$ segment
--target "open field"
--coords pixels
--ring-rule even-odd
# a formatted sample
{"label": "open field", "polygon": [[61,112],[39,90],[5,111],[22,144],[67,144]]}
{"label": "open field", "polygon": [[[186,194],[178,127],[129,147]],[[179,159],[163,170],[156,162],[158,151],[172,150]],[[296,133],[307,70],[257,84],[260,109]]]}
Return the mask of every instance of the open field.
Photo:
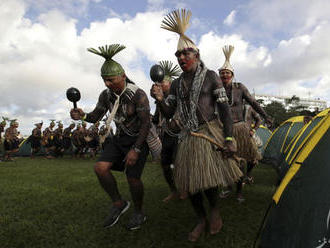
{"label": "open field", "polygon": [[[125,226],[132,209],[122,217],[117,225],[109,229],[102,228],[103,219],[107,216],[111,203],[109,199],[101,188],[93,171],[93,160],[74,160],[67,158],[53,160],[21,158],[17,158],[15,162],[0,163],[0,248],[75,247],[79,248],[128,247],[154,248],[163,247],[235,247],[240,248],[251,247],[262,219],[275,189],[275,172],[267,166],[261,164],[254,170],[255,184],[251,186],[245,186],[244,190],[247,201],[239,205],[234,196],[221,200],[221,208],[224,224],[222,232],[214,236],[204,235],[195,245],[186,241],[187,234],[193,226],[195,222],[194,214],[188,200],[171,202],[166,204],[161,201],[168,193],[168,189],[163,178],[160,165],[147,163],[143,176],[145,187],[145,211],[149,219],[140,231],[126,231]],[[115,172],[119,187],[124,198],[130,199],[128,188],[124,175]]]}

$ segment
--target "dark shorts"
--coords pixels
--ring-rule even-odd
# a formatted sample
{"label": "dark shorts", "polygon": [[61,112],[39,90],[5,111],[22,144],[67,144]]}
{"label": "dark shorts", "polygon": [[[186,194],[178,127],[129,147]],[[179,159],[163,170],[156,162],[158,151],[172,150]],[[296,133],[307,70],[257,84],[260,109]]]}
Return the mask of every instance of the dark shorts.
{"label": "dark shorts", "polygon": [[41,147],[41,140],[42,139],[38,138],[31,136],[29,139],[31,146],[32,149],[37,149]]}
{"label": "dark shorts", "polygon": [[53,144],[55,147],[61,149],[59,148],[63,148],[63,139],[57,138],[59,137],[54,137]]}
{"label": "dark shorts", "polygon": [[135,144],[137,137],[134,137],[126,135],[120,136],[114,136],[110,138],[103,151],[98,161],[101,162],[112,162],[113,164],[111,170],[121,171],[125,171],[127,178],[135,178],[139,179],[141,177],[143,170],[147,157],[149,151],[148,146],[146,142],[144,142],[141,148],[141,152],[137,161],[135,165],[129,166],[125,169],[125,164],[124,160],[126,155],[133,145]]}
{"label": "dark shorts", "polygon": [[88,147],[94,149],[95,149],[99,146],[99,142],[98,139],[92,139],[92,140],[88,142]]}
{"label": "dark shorts", "polygon": [[4,142],[4,145],[5,151],[9,151],[14,150],[19,148],[19,142],[18,140],[14,140],[10,142],[9,143],[6,139]]}
{"label": "dark shorts", "polygon": [[177,137],[173,137],[169,135],[165,132],[161,138],[162,143],[161,160],[161,164],[164,165],[170,165],[174,162],[177,150],[178,139]]}
{"label": "dark shorts", "polygon": [[63,148],[66,149],[66,150],[71,148],[72,147],[71,138],[69,137],[63,137]]}
{"label": "dark shorts", "polygon": [[47,145],[46,143],[45,147],[48,148],[55,146],[54,141],[54,139],[48,138],[47,141]]}

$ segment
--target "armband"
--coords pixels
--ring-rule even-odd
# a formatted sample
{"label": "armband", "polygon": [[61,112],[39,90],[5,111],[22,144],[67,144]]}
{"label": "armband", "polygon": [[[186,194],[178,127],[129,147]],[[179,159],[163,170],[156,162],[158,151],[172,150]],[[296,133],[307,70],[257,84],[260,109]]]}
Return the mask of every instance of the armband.
{"label": "armband", "polygon": [[140,150],[137,146],[136,148],[136,145],[134,145],[130,148],[133,150],[138,153],[141,153],[141,148]]}

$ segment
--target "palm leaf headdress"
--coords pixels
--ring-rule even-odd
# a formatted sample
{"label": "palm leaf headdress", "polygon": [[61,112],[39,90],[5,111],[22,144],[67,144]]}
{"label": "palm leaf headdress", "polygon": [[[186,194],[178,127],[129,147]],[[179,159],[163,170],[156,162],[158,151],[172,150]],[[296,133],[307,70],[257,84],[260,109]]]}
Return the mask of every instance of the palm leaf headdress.
{"label": "palm leaf headdress", "polygon": [[171,81],[180,75],[182,71],[181,70],[178,65],[173,66],[173,63],[171,61],[167,61],[168,60],[164,61],[160,61],[159,64],[164,70],[165,78],[163,79]]}
{"label": "palm leaf headdress", "polygon": [[10,121],[10,124],[11,126],[18,123],[17,120],[18,119],[13,119],[8,121]]}
{"label": "palm leaf headdress", "polygon": [[104,58],[105,60],[104,64],[102,65],[101,72],[101,76],[116,76],[121,75],[125,72],[121,65],[112,59],[114,55],[115,55],[121,51],[126,48],[126,47],[119,44],[111,44],[113,45],[109,45],[98,47],[99,50],[98,50],[94,48],[88,48],[87,50],[90,52],[100,56]]}
{"label": "palm leaf headdress", "polygon": [[53,119],[50,119],[51,123],[50,121],[50,124],[55,125],[55,121],[57,120]]}
{"label": "palm leaf headdress", "polygon": [[4,126],[5,126],[7,121],[9,121],[9,118],[5,117],[2,117],[3,121],[2,120],[0,124]]}

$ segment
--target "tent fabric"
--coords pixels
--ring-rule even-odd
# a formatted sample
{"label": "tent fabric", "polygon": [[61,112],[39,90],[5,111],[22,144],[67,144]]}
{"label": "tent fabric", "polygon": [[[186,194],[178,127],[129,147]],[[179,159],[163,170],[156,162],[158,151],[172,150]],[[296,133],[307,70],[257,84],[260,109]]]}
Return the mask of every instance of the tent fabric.
{"label": "tent fabric", "polygon": [[272,165],[276,168],[278,167],[279,163],[282,159],[281,160],[281,155],[288,145],[303,126],[304,116],[297,116],[289,119],[284,122],[274,131],[267,144],[263,156],[263,162]]}
{"label": "tent fabric", "polygon": [[[274,203],[267,217],[260,236],[259,244],[258,248],[275,248],[310,247],[321,248],[330,247],[330,196],[329,192],[330,186],[330,155],[329,151],[330,143],[330,108],[328,110],[315,117],[309,125],[295,142],[296,146],[295,155],[292,156],[290,169],[289,169],[273,197]],[[314,120],[320,120],[316,125]],[[307,135],[306,132],[313,126]],[[299,144],[299,139],[304,139]]]}
{"label": "tent fabric", "polygon": [[259,148],[259,150],[261,153],[263,155],[265,147],[266,147],[267,142],[271,136],[272,134],[272,132],[266,127],[262,125],[261,124],[257,130],[256,129],[256,134],[259,136],[263,143],[263,146]]}
{"label": "tent fabric", "polygon": [[[19,146],[19,150],[16,154],[16,156],[30,156],[31,154],[31,144],[32,143],[28,142],[28,138],[25,139],[21,142]],[[41,146],[41,148],[37,155],[44,155],[45,153],[45,151],[43,146]]]}
{"label": "tent fabric", "polygon": [[289,166],[292,162],[293,158],[297,155],[297,152],[310,136],[311,132],[312,132],[318,129],[314,128],[319,126],[325,121],[328,114],[327,110],[320,113],[316,116],[307,124],[299,131],[292,141],[281,155],[281,158],[278,165],[277,169],[279,176],[279,181],[281,181],[285,175],[289,168]]}

